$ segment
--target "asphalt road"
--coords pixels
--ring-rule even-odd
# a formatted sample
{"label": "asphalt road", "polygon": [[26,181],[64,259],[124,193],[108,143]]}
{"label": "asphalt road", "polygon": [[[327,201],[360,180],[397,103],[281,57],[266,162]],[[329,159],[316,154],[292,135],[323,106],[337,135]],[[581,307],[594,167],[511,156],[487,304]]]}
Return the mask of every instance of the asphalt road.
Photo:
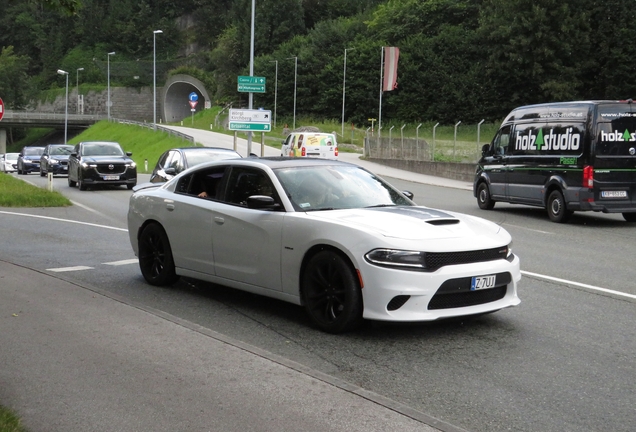
{"label": "asphalt road", "polygon": [[[193,280],[183,280],[170,288],[157,288],[144,284],[128,242],[125,216],[130,192],[124,188],[83,192],[66,187],[66,178],[55,178],[55,187],[70,197],[77,205],[67,209],[2,209],[0,258],[49,273],[78,283],[91,285],[165,312],[368,389],[464,429],[474,431],[632,431],[636,429],[636,402],[634,360],[636,341],[634,334],[636,281],[633,259],[636,254],[636,228],[614,215],[576,214],[568,225],[552,224],[542,210],[527,207],[498,204],[492,212],[479,210],[470,191],[425,185],[389,178],[397,187],[415,192],[417,203],[468,213],[496,221],[513,234],[515,252],[521,257],[524,276],[520,285],[521,306],[475,319],[412,325],[369,323],[358,332],[337,336],[327,335],[311,328],[302,310],[292,305]],[[33,175],[26,177],[35,184],[45,180]],[[61,220],[29,217],[13,213],[44,216]],[[59,271],[77,266],[88,267],[82,270]]]}

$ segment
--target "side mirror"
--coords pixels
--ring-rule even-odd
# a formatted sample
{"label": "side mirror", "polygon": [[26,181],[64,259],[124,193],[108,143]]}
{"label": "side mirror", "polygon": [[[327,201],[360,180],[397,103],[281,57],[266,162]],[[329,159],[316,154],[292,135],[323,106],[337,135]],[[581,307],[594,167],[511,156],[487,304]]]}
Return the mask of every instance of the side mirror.
{"label": "side mirror", "polygon": [[164,169],[164,173],[167,175],[175,176],[177,174],[176,169],[177,168],[171,167]]}
{"label": "side mirror", "polygon": [[414,196],[414,194],[412,192],[408,191],[401,191],[403,195],[405,195],[408,199],[413,200]]}
{"label": "side mirror", "polygon": [[126,155],[129,157],[131,157],[133,153],[131,152],[126,152]]}
{"label": "side mirror", "polygon": [[488,153],[490,146],[490,144],[484,144],[481,150],[482,156],[486,156],[487,152]]}
{"label": "side mirror", "polygon": [[254,195],[248,197],[246,201],[247,201],[247,207],[253,209],[263,209],[267,208],[272,209],[278,207],[273,197],[262,195]]}

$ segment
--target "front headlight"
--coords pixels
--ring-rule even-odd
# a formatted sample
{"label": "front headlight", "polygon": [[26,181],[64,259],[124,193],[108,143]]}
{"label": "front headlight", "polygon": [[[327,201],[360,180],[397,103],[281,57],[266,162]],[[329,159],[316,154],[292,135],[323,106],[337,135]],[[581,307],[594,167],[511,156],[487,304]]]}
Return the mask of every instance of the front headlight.
{"label": "front headlight", "polygon": [[59,164],[59,161],[55,159],[49,159],[49,164]]}
{"label": "front headlight", "polygon": [[365,258],[369,263],[381,266],[394,267],[394,268],[416,270],[426,270],[426,252],[388,249],[375,249],[366,254]]}
{"label": "front headlight", "polygon": [[84,162],[82,162],[81,165],[84,168],[95,168],[98,166],[95,164],[91,164]]}
{"label": "front headlight", "polygon": [[512,262],[514,255],[512,251],[512,241],[507,247],[506,260]]}
{"label": "front headlight", "polygon": [[132,168],[136,168],[136,164],[135,162],[131,162],[131,163],[125,165],[128,167]]}

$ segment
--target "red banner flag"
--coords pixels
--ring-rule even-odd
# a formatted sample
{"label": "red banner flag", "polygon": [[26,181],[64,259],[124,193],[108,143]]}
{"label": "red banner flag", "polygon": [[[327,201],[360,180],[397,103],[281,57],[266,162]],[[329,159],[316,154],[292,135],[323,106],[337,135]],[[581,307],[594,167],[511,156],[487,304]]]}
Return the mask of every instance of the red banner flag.
{"label": "red banner flag", "polygon": [[399,48],[395,47],[384,47],[385,60],[384,67],[384,72],[383,91],[391,91],[397,88],[397,70],[399,55]]}

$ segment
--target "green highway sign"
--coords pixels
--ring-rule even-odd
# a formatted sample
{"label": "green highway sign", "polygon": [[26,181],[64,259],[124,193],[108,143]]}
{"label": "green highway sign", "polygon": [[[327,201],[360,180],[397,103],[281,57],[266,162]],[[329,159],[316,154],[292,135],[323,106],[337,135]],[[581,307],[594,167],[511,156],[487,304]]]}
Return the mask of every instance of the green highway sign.
{"label": "green highway sign", "polygon": [[239,131],[254,131],[267,132],[271,131],[271,124],[267,123],[251,123],[233,122],[229,122],[229,129]]}
{"label": "green highway sign", "polygon": [[246,76],[238,76],[237,83],[240,84],[260,84],[265,85],[266,81],[266,77]]}
{"label": "green highway sign", "polygon": [[265,84],[243,84],[239,83],[237,89],[240,92],[265,93]]}
{"label": "green highway sign", "polygon": [[240,92],[265,93],[266,77],[244,76],[238,76],[237,81],[237,90]]}

